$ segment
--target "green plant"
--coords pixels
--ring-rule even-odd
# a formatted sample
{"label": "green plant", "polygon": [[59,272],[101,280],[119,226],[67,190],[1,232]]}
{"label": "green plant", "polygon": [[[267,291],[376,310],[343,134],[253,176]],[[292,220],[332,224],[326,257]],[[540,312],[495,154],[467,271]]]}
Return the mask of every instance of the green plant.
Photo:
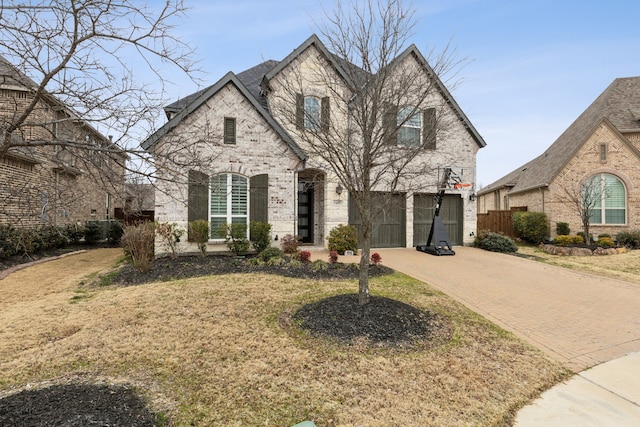
{"label": "green plant", "polygon": [[102,238],[102,228],[99,222],[95,221],[90,221],[86,223],[84,236],[86,244],[93,245],[100,241]]}
{"label": "green plant", "polygon": [[263,251],[270,246],[271,242],[271,224],[264,222],[250,221],[250,239],[254,249],[258,253]]}
{"label": "green plant", "polygon": [[556,225],[556,235],[560,236],[561,235],[569,235],[570,233],[570,228],[568,223],[564,222],[557,222]]}
{"label": "green plant", "polygon": [[542,212],[526,212],[514,212],[513,217],[513,226],[514,230],[519,237],[528,242],[533,244],[537,244],[544,241],[549,236],[549,229],[547,215]]}
{"label": "green plant", "polygon": [[584,242],[588,244],[594,243],[593,242],[593,237],[592,235],[588,236],[590,237],[588,243],[587,240],[585,237],[585,236],[584,232],[581,231],[576,233],[577,235],[582,237],[583,241]]}
{"label": "green plant", "polygon": [[611,238],[612,236],[610,234],[606,233],[601,233],[603,234],[598,235],[598,239],[605,238],[605,237],[607,238]]}
{"label": "green plant", "polygon": [[319,260],[315,260],[310,263],[310,266],[313,271],[317,271],[326,270],[328,267],[328,263],[322,260],[317,259]]}
{"label": "green plant", "polygon": [[107,240],[110,244],[114,244],[116,245],[120,243],[124,230],[122,222],[116,220],[111,222],[107,234]]}
{"label": "green plant", "polygon": [[564,246],[579,245],[584,243],[584,240],[582,236],[578,235],[573,236],[567,235],[558,235],[554,240],[554,244],[558,245],[559,246]]}
{"label": "green plant", "polygon": [[73,225],[69,224],[64,227],[64,233],[68,239],[71,244],[77,244],[84,238],[85,232],[85,228],[80,225],[75,224]]}
{"label": "green plant", "polygon": [[597,245],[604,248],[614,247],[615,245],[614,241],[609,237],[604,237],[600,236],[596,242],[596,246]]}
{"label": "green plant", "polygon": [[188,225],[188,237],[189,241],[196,241],[201,256],[205,257],[207,249],[207,245],[209,238],[210,230],[208,221],[200,219],[202,220],[191,221]]}
{"label": "green plant", "polygon": [[172,259],[176,259],[178,255],[179,249],[178,244],[184,232],[184,230],[178,227],[176,223],[170,223],[166,222],[164,223],[155,223],[155,230],[157,236],[158,236],[164,249],[168,251]]}
{"label": "green plant", "polygon": [[357,252],[358,246],[358,237],[356,227],[349,225],[344,225],[340,224],[332,229],[329,234],[328,245],[329,250],[336,250],[340,255],[344,255],[345,251],[350,251]]}
{"label": "green plant", "polygon": [[636,231],[626,231],[620,232],[616,234],[616,241],[620,244],[624,246],[632,249],[636,249],[640,248],[640,231],[634,230]]}
{"label": "green plant", "polygon": [[296,254],[301,243],[301,236],[294,235],[288,234],[282,237],[281,242],[282,249],[285,254]]}
{"label": "green plant", "polygon": [[274,247],[268,247],[262,251],[258,254],[258,258],[265,262],[273,258],[281,258],[283,254],[283,251],[278,248]]}
{"label": "green plant", "polygon": [[225,241],[229,250],[238,256],[245,254],[248,250],[250,246],[250,242],[247,238],[247,228],[246,224],[234,223],[230,224],[226,223],[221,225],[219,230],[220,234],[226,236]]}
{"label": "green plant", "polygon": [[125,254],[130,258],[135,269],[141,272],[146,272],[151,268],[154,258],[154,247],[155,231],[154,223],[149,222],[125,227],[123,235],[121,240]]}
{"label": "green plant", "polygon": [[514,241],[510,237],[497,233],[490,232],[483,230],[478,233],[474,242],[475,247],[494,252],[509,253],[517,252],[517,246]]}

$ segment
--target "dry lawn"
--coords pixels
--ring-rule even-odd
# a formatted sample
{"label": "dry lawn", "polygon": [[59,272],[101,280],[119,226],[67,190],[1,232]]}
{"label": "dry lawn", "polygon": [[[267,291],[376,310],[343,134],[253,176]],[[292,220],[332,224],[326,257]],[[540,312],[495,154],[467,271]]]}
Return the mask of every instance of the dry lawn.
{"label": "dry lawn", "polygon": [[298,330],[284,331],[278,319],[301,305],[331,295],[356,291],[356,282],[325,282],[256,274],[217,276],[123,288],[90,286],[98,272],[111,269],[120,255],[118,250],[100,249],[27,268],[0,280],[0,395],[45,383],[94,380],[133,384],[149,401],[154,410],[164,412],[175,426],[290,426],[307,418],[320,426],[486,426],[509,425],[516,410],[567,375],[566,371],[557,363],[427,285],[400,274],[374,279],[371,288],[374,294],[394,298],[450,318],[455,331],[452,341],[436,349],[407,352],[348,348],[310,338]]}
{"label": "dry lawn", "polygon": [[590,256],[565,256],[551,255],[544,252],[536,247],[530,246],[518,246],[518,253],[520,254],[534,257],[540,261],[559,266],[578,270],[592,274],[615,278],[640,284],[640,250],[632,250],[626,253],[614,255]]}

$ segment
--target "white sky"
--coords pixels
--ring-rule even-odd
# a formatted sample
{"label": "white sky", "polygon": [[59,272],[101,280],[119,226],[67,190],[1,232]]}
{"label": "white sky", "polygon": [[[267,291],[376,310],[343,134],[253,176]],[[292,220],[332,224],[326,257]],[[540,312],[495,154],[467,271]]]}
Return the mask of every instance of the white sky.
{"label": "white sky", "polygon": [[[450,41],[455,50],[455,58],[466,63],[454,78],[459,84],[451,90],[455,99],[488,144],[477,156],[477,186],[485,186],[540,154],[576,119],[615,78],[640,75],[640,2],[632,0],[434,0],[415,0],[414,5],[418,22],[411,40],[427,57],[430,51],[441,52]],[[331,12],[335,0],[185,0],[189,10],[185,19],[177,28],[180,37],[196,48],[206,85],[213,84],[228,71],[238,73],[267,59],[281,60],[313,33],[318,33],[317,23],[322,24],[324,8]],[[197,91],[196,85],[181,75],[169,76],[174,84],[167,95],[173,100]]]}

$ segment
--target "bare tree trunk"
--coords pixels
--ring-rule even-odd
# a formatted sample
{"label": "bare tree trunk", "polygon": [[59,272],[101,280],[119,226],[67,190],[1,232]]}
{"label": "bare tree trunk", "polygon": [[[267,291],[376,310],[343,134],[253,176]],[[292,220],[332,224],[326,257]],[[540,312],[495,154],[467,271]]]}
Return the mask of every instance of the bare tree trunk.
{"label": "bare tree trunk", "polygon": [[362,250],[359,267],[360,267],[359,282],[358,305],[363,306],[369,303],[370,299],[369,288],[369,264],[371,240],[371,225],[369,221],[363,221],[363,231]]}

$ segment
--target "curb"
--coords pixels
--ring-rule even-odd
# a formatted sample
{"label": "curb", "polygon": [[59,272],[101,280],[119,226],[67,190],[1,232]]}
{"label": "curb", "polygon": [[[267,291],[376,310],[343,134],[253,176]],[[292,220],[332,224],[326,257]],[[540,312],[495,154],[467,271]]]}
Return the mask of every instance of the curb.
{"label": "curb", "polygon": [[71,252],[57,256],[44,258],[27,263],[16,265],[4,270],[0,271],[0,281],[7,277],[9,275],[15,272],[31,266],[63,258],[69,256],[83,253],[88,251],[86,250],[81,250],[77,251]]}

